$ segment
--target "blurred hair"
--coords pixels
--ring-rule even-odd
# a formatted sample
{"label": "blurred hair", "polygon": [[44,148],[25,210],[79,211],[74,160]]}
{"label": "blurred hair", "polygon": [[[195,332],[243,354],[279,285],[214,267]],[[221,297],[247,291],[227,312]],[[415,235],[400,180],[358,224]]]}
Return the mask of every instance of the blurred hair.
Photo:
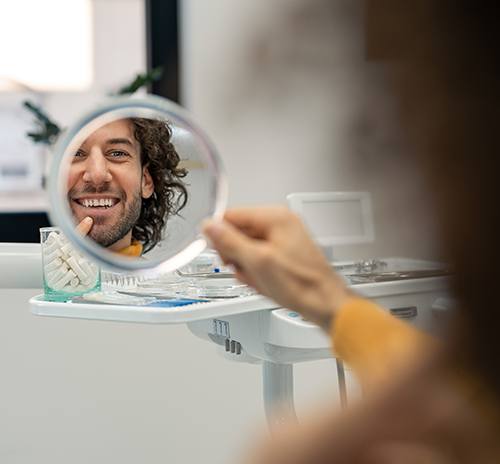
{"label": "blurred hair", "polygon": [[142,206],[140,216],[132,231],[133,238],[143,243],[145,253],[150,250],[162,239],[162,233],[169,217],[178,213],[186,205],[188,198],[188,193],[182,178],[187,175],[186,169],[179,167],[180,157],[171,141],[172,131],[167,121],[141,118],[130,118],[134,128],[134,134],[141,147],[141,164],[148,168],[154,184],[154,193],[150,198],[142,199]]}
{"label": "blurred hair", "polygon": [[459,304],[458,329],[454,354],[458,361],[468,363],[468,368],[478,370],[481,376],[495,391],[500,393],[500,359],[498,355],[500,318],[497,287],[500,279],[500,221],[497,178],[500,171],[499,124],[500,62],[497,48],[500,38],[498,23],[500,4],[492,1],[440,0],[417,0],[410,2],[395,0],[375,0],[367,3],[367,42],[369,59],[386,60],[394,72],[394,88],[399,103],[406,134],[414,147],[435,201],[433,205],[440,219],[442,248],[454,270],[451,289]]}

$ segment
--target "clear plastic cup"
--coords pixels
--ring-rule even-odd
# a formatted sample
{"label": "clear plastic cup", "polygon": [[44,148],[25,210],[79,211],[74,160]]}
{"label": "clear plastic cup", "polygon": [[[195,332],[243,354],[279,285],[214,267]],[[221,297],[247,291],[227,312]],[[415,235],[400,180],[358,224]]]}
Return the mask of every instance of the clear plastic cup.
{"label": "clear plastic cup", "polygon": [[72,244],[68,241],[57,227],[45,227],[40,229],[40,235],[42,254],[43,276],[45,298],[50,301],[66,301],[75,296],[79,296],[86,293],[97,291],[101,290],[101,275],[99,267],[76,251]]}

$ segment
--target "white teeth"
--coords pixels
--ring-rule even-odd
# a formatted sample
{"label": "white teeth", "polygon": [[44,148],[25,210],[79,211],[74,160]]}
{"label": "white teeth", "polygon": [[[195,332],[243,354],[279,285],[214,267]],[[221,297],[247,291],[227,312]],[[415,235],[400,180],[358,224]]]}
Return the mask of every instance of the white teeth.
{"label": "white teeth", "polygon": [[85,199],[81,200],[82,205],[85,207],[109,207],[113,206],[113,199],[109,198],[102,198],[100,199]]}

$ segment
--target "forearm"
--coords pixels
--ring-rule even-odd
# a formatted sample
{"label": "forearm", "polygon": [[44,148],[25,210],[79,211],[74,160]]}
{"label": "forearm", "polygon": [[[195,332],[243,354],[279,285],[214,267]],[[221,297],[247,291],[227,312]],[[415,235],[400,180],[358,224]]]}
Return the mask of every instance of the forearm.
{"label": "forearm", "polygon": [[394,317],[375,303],[359,297],[352,297],[344,302],[332,320],[331,331],[332,342],[335,355],[343,359],[354,371],[356,375],[363,385],[372,384],[387,378],[392,371],[402,365],[407,364],[422,351],[433,348],[436,342],[430,337]]}

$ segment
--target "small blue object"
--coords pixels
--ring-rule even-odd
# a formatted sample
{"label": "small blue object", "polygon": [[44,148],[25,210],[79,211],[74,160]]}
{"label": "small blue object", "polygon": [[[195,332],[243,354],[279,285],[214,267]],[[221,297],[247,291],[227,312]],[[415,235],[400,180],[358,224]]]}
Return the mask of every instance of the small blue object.
{"label": "small blue object", "polygon": [[191,304],[210,301],[209,300],[199,299],[194,299],[181,298],[177,299],[168,299],[158,300],[145,306],[152,307],[173,307],[189,305]]}
{"label": "small blue object", "polygon": [[296,312],[289,312],[288,315],[290,317],[295,318],[299,317],[299,314]]}
{"label": "small blue object", "polygon": [[217,268],[217,267],[213,269],[214,274],[215,273],[219,273],[220,272],[220,268]]}

